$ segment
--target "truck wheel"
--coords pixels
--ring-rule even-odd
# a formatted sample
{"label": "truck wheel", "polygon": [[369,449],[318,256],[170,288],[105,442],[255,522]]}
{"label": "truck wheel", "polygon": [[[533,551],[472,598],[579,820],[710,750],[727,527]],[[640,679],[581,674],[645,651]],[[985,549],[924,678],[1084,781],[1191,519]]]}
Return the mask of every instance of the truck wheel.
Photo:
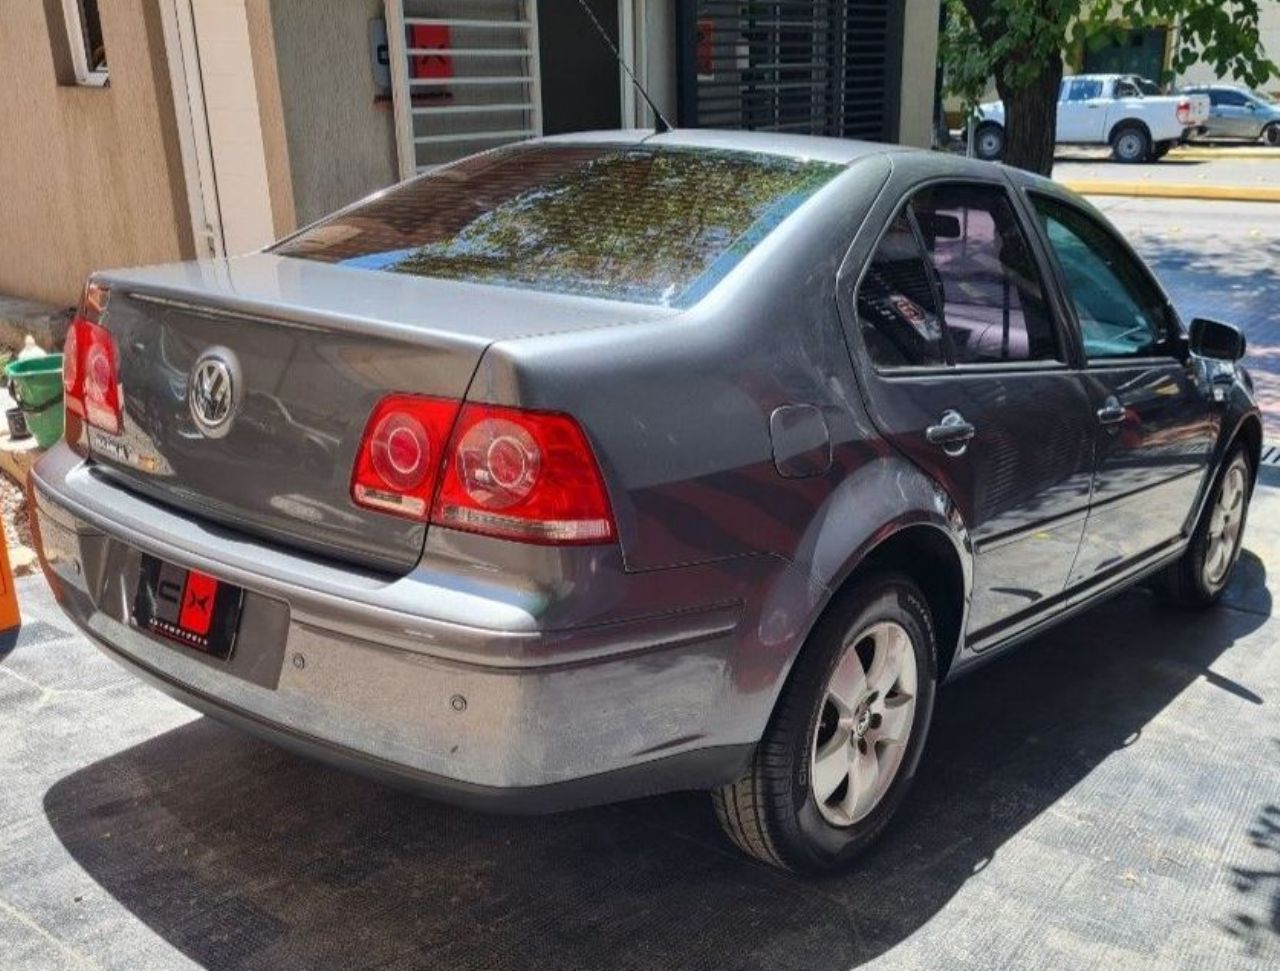
{"label": "truck wheel", "polygon": [[893,816],[913,780],[930,723],[937,671],[935,636],[928,604],[915,583],[899,572],[871,575],[840,598],[811,634],[785,686],[746,776],[712,793],[720,825],[740,850],[770,865],[812,874],[842,869],[877,838]]}
{"label": "truck wheel", "polygon": [[1113,156],[1116,161],[1129,164],[1147,161],[1150,156],[1152,147],[1151,139],[1144,127],[1130,124],[1121,127],[1114,132],[1111,141]]}
{"label": "truck wheel", "polygon": [[987,122],[979,125],[974,135],[974,151],[977,158],[987,161],[996,161],[1002,158],[1005,138],[1003,126],[992,122]]}
{"label": "truck wheel", "polygon": [[1265,144],[1271,147],[1280,147],[1280,122],[1273,122],[1265,127],[1262,133],[1262,137]]}
{"label": "truck wheel", "polygon": [[1166,600],[1179,606],[1198,608],[1210,606],[1218,600],[1229,581],[1239,557],[1251,493],[1252,478],[1249,460],[1243,447],[1237,443],[1222,467],[1186,550],[1179,560],[1167,567],[1160,577],[1161,582],[1157,588]]}

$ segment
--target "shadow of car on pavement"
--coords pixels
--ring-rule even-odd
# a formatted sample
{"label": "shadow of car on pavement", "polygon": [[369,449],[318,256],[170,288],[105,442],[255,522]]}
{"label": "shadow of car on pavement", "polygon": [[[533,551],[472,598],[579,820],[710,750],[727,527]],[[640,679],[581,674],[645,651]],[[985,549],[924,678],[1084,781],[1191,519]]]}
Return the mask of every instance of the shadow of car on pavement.
{"label": "shadow of car on pavement", "polygon": [[[481,967],[578,969],[674,967],[848,969],[881,954],[923,926],[1015,835],[1114,752],[1138,740],[1145,725],[1241,638],[1263,624],[1271,609],[1262,560],[1246,552],[1232,587],[1233,608],[1191,614],[1162,608],[1145,590],[1125,593],[940,693],[930,743],[912,795],[882,841],[851,874],[807,882],[754,864],[735,854],[719,833],[706,795],[682,794],[546,817],[493,817],[455,810],[302,759],[201,718],[77,771],[47,790],[43,808],[58,837],[81,868],[157,934],[203,966],[222,969]],[[1251,690],[1215,674],[1213,684],[1248,701]]]}

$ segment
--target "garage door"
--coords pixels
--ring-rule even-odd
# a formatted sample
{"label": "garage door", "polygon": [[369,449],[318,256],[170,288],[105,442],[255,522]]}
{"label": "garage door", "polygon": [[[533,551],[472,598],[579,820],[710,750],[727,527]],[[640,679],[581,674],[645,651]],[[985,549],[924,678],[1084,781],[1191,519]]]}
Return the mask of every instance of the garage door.
{"label": "garage door", "polygon": [[897,80],[901,32],[900,14],[892,0],[781,0],[777,2],[733,2],[729,0],[684,0],[680,6],[680,125],[757,130],[888,140],[895,136]]}

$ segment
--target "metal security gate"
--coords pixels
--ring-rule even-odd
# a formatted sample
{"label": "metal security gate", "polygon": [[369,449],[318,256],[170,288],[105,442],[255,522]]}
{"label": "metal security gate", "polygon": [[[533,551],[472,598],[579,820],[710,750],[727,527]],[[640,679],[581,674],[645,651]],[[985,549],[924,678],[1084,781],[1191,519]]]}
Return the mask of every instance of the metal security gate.
{"label": "metal security gate", "polygon": [[403,179],[463,156],[542,133],[536,0],[386,0],[386,17],[400,174]]}
{"label": "metal security gate", "polygon": [[897,73],[900,68],[901,4],[883,0],[678,0],[680,53],[678,77],[681,126],[746,129],[884,140],[896,137]]}

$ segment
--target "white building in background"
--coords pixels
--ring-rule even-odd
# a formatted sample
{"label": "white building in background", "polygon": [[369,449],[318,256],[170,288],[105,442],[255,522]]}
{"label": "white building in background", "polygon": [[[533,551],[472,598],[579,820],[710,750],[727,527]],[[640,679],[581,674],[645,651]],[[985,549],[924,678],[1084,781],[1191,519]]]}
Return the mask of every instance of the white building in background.
{"label": "white building in background", "polygon": [[[1260,30],[1262,46],[1267,56],[1280,64],[1280,3],[1262,3],[1260,11]],[[1223,81],[1229,83],[1239,83],[1228,77],[1220,77],[1211,64],[1199,63],[1177,76],[1178,85]],[[1274,95],[1280,95],[1280,78],[1274,78],[1264,86],[1264,90]]]}

